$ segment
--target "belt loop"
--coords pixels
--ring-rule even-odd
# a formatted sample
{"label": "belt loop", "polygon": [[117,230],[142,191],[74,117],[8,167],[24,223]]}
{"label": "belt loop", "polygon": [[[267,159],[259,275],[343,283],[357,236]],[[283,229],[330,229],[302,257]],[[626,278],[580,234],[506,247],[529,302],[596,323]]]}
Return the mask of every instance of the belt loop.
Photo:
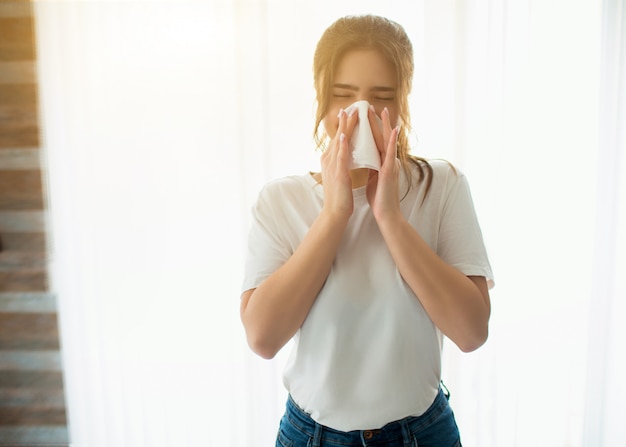
{"label": "belt loop", "polygon": [[446,400],[448,400],[449,401],[451,394],[449,390],[446,385],[445,385],[443,381],[441,381],[440,384],[446,398]]}
{"label": "belt loop", "polygon": [[401,428],[403,440],[404,447],[417,447],[417,444],[413,445],[413,442],[409,426],[408,418],[405,418],[399,421]]}
{"label": "belt loop", "polygon": [[321,446],[322,434],[323,429],[322,425],[317,422],[313,422],[315,423],[315,428],[313,437],[311,447],[319,447]]}

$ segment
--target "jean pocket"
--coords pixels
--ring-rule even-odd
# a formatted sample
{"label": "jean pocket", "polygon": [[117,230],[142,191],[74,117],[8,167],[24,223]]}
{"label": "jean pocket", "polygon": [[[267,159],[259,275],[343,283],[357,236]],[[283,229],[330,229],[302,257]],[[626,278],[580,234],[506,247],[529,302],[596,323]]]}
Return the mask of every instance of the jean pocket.
{"label": "jean pocket", "polygon": [[283,431],[284,430],[279,430],[277,437],[276,446],[277,447],[292,447],[294,446],[294,442],[287,437]]}

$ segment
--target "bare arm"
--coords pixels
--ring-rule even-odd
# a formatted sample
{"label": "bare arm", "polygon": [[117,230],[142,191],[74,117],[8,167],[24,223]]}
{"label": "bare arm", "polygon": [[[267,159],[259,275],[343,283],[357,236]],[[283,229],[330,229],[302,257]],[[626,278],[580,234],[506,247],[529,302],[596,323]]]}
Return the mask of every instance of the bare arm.
{"label": "bare arm", "polygon": [[287,262],[257,288],[243,293],[241,304],[241,316],[246,332],[248,342],[252,350],[262,357],[271,358],[289,341],[304,321],[320,290],[329,272],[346,223],[322,213],[313,224],[301,244]]}
{"label": "bare arm", "polygon": [[[477,349],[486,341],[488,334],[488,322],[490,314],[490,300],[485,277],[468,277],[447,263],[434,252],[404,217],[400,209],[398,190],[399,162],[396,157],[396,143],[397,131],[391,129],[388,110],[382,112],[383,129],[374,128],[374,135],[381,154],[382,166],[378,173],[372,171],[368,184],[368,199],[377,223],[401,275],[418,298],[434,324],[463,351],[467,352]],[[370,121],[375,117],[370,113]]]}
{"label": "bare arm", "polygon": [[418,298],[434,324],[464,352],[469,352],[478,348],[486,341],[488,334],[488,322],[490,314],[490,300],[485,277],[467,276],[445,262],[429,247],[413,227],[402,217],[379,222],[379,226],[401,275]]}
{"label": "bare arm", "polygon": [[324,204],[321,212],[298,247],[287,261],[276,271],[256,288],[242,293],[240,312],[248,342],[252,350],[262,357],[271,358],[289,341],[304,321],[329,273],[343,234],[353,210],[352,185],[348,167],[350,153],[348,141],[357,121],[358,115],[347,116],[343,111],[340,118],[338,131],[330,146],[323,154],[321,159],[324,194]]}

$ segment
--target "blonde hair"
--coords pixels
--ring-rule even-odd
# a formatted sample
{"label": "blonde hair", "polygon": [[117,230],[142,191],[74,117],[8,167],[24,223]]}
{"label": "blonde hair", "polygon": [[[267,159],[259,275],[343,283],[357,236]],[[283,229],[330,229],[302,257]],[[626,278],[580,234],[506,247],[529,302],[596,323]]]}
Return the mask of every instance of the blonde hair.
{"label": "blonde hair", "polygon": [[379,51],[389,62],[395,71],[396,79],[400,132],[398,136],[397,155],[409,181],[408,190],[412,185],[411,165],[416,165],[418,173],[418,183],[426,178],[426,196],[432,181],[432,168],[426,159],[411,155],[408,137],[411,131],[408,97],[411,90],[414,68],[412,45],[404,29],[397,23],[383,17],[371,15],[341,17],[327,28],[318,42],[314,57],[313,68],[317,105],[314,137],[318,148],[324,148],[328,137],[321,124],[329,109],[333,83],[336,70],[343,56],[350,51],[361,49],[373,49]]}

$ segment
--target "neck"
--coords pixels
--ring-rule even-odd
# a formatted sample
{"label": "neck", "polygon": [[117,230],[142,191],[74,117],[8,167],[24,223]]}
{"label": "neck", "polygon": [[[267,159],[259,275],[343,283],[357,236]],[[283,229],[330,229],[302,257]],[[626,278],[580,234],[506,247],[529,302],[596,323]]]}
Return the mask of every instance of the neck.
{"label": "neck", "polygon": [[350,171],[351,181],[352,179],[352,188],[355,189],[366,185],[369,177],[369,169],[365,168],[355,169]]}
{"label": "neck", "polygon": [[[358,169],[350,170],[350,175],[352,183],[352,189],[354,189],[365,186],[367,184],[369,176],[369,168],[360,168]],[[321,184],[322,183],[321,172],[311,172],[312,177]]]}

